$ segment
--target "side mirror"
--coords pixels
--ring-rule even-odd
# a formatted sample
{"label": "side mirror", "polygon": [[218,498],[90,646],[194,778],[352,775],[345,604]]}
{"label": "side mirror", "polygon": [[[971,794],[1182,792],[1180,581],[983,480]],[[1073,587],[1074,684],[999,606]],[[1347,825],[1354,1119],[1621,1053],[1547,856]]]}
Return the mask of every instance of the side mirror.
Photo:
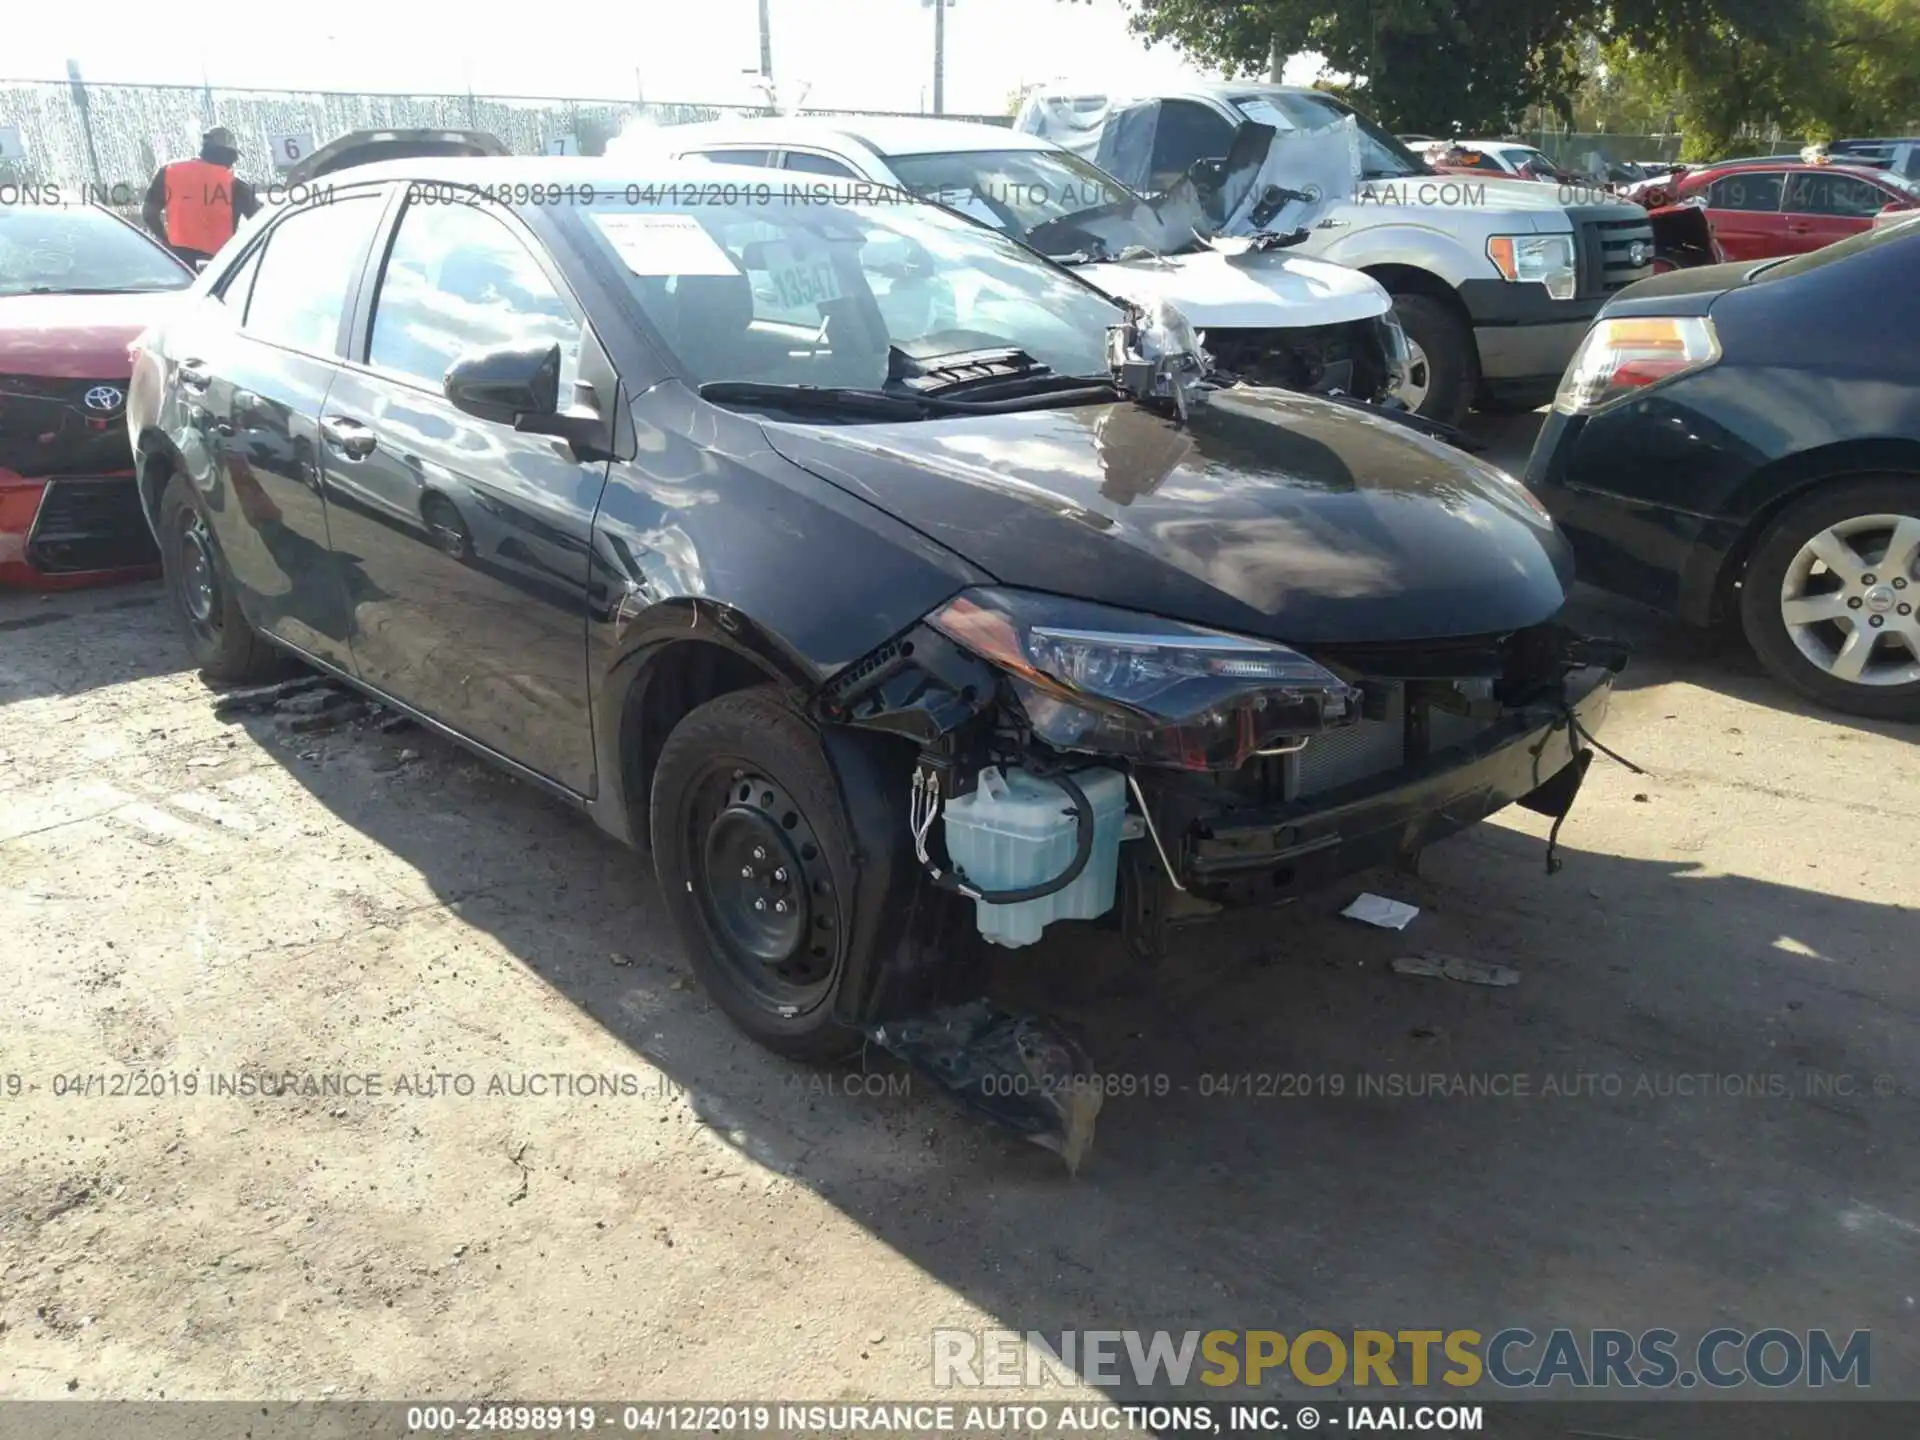
{"label": "side mirror", "polygon": [[576,380],[574,404],[562,410],[558,395],[562,356],[560,345],[555,343],[547,345],[504,346],[461,354],[447,371],[443,383],[444,394],[456,408],[475,417],[508,425],[522,433],[552,436],[567,442],[579,461],[611,458],[612,425],[593,404],[593,388]]}
{"label": "side mirror", "polygon": [[446,372],[442,386],[447,399],[461,412],[505,424],[516,424],[523,417],[553,416],[557,413],[561,349],[557,343],[544,346],[509,346],[468,352],[458,357]]}

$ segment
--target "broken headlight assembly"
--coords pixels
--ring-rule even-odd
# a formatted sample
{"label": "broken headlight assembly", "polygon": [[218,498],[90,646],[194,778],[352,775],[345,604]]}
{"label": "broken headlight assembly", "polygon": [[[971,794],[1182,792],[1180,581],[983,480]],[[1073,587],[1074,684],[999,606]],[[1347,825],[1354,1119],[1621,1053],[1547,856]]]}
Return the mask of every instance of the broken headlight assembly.
{"label": "broken headlight assembly", "polygon": [[1003,671],[1035,735],[1055,750],[1088,753],[1196,771],[1236,769],[1256,754],[1297,750],[1313,735],[1350,723],[1359,716],[1359,691],[1316,662],[1284,645],[1081,601],[1001,588],[967,590],[927,618],[927,623],[958,645]]}

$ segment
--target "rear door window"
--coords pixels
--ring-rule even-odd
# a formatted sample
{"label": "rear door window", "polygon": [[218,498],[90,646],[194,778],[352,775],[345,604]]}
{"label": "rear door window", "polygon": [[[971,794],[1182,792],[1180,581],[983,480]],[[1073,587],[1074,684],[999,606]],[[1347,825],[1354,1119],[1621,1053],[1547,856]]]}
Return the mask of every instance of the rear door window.
{"label": "rear door window", "polygon": [[511,345],[560,344],[562,357],[560,398],[569,404],[582,341],[582,324],[530,249],[506,223],[477,204],[410,204],[403,213],[374,300],[367,364],[408,376],[437,391],[454,359],[465,352]]}
{"label": "rear door window", "polygon": [[771,151],[764,149],[720,149],[691,152],[699,157],[713,163],[767,168],[771,163]]}
{"label": "rear door window", "polygon": [[788,151],[784,157],[784,169],[840,178],[859,178],[851,168],[836,159],[806,152]]}
{"label": "rear door window", "polygon": [[242,329],[256,338],[316,355],[337,356],[342,318],[382,210],[373,194],[335,196],[288,215],[271,231],[254,275]]}
{"label": "rear door window", "polygon": [[1790,212],[1855,219],[1870,218],[1891,202],[1891,197],[1871,182],[1843,174],[1829,172],[1822,174],[1800,174],[1791,178],[1784,208]]}

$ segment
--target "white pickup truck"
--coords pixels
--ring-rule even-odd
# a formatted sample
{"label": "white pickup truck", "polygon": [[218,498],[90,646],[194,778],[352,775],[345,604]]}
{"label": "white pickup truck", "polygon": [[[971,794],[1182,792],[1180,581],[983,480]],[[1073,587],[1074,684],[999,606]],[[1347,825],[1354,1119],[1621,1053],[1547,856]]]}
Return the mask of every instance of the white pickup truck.
{"label": "white pickup truck", "polygon": [[[1163,192],[1208,163],[1227,176],[1257,171],[1261,188],[1296,186],[1312,197],[1252,206],[1257,228],[1306,231],[1293,251],[1362,269],[1389,290],[1414,353],[1407,401],[1430,418],[1455,424],[1470,405],[1526,409],[1548,400],[1593,317],[1611,293],[1653,273],[1654,228],[1643,208],[1613,198],[1601,189],[1436,173],[1393,135],[1322,91],[1238,82],[1132,99],[1067,89],[1035,91],[1024,103],[1014,128],[1072,149],[1138,191]],[[1292,174],[1291,160],[1324,161],[1336,141],[1343,167],[1351,149],[1345,184],[1330,183],[1324,162]],[[1330,144],[1302,143],[1319,135]]]}
{"label": "white pickup truck", "polygon": [[925,118],[788,116],[689,124],[623,135],[608,147],[609,156],[638,151],[795,171],[795,178],[869,181],[944,204],[1066,265],[1101,289],[1144,306],[1170,301],[1201,331],[1216,365],[1258,383],[1397,406],[1410,358],[1404,335],[1393,322],[1393,300],[1376,280],[1346,266],[1242,238],[1209,241],[1207,215],[1190,189],[1149,202],[1085,160],[1046,141],[993,125]]}

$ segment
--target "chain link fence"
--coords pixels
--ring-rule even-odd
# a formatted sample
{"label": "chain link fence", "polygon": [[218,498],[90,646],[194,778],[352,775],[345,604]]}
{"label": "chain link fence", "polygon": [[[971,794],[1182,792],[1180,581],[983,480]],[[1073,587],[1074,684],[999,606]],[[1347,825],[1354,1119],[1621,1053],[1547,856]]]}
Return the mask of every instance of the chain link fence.
{"label": "chain link fence", "polygon": [[[352,131],[396,128],[479,129],[499,137],[513,154],[538,154],[569,138],[581,154],[595,155],[632,120],[665,126],[770,112],[765,107],[562,98],[516,98],[465,94],[400,95],[77,82],[0,81],[0,186],[49,187],[107,197],[116,206],[136,205],[158,165],[196,154],[203,131],[217,124],[232,130],[242,151],[236,173],[255,185],[269,184],[278,173],[273,146],[291,136],[315,147]],[[949,116],[1008,126],[1009,116]],[[808,114],[856,113],[812,110]]]}

